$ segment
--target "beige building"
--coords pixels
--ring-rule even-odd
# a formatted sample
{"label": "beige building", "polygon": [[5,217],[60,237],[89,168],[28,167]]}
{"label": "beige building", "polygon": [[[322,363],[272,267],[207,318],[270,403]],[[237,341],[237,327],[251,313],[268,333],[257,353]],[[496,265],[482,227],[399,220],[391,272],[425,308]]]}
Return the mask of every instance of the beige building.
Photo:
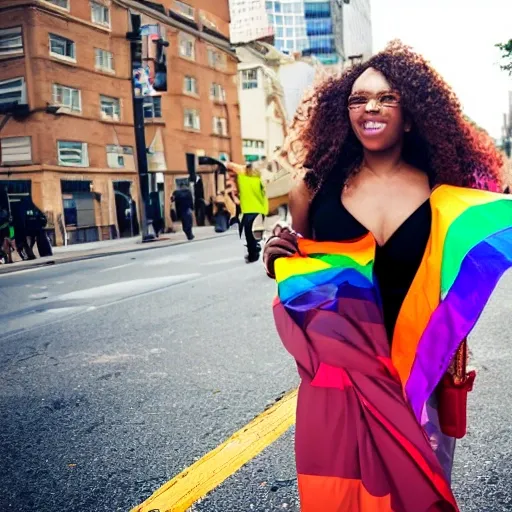
{"label": "beige building", "polygon": [[370,0],[351,0],[344,2],[342,11],[343,41],[346,62],[349,64],[353,61],[357,62],[369,59],[373,53],[373,45],[371,15],[371,4]]}
{"label": "beige building", "polygon": [[287,132],[287,119],[284,100],[284,92],[278,76],[278,71],[282,61],[289,58],[278,51],[269,44],[258,42],[253,42],[237,48],[237,54],[240,61],[238,68],[238,75],[239,95],[241,107],[241,130],[243,142],[243,155],[246,162],[256,162],[264,159],[271,160],[274,154],[282,145]]}
{"label": "beige building", "polygon": [[[160,3],[128,0],[2,0],[0,7],[0,187],[6,188],[12,202],[28,194],[49,219],[48,232],[56,244],[94,241],[135,234],[139,231],[139,191],[134,138],[130,50],[126,35],[130,29],[129,10],[140,14],[144,31],[143,58],[149,70],[153,69],[156,45],[152,41],[160,38],[167,41],[167,91],[146,97],[144,104],[145,130],[149,169],[152,173],[152,185],[167,227],[171,227],[169,199],[178,182],[188,179],[187,158],[202,155],[240,160],[242,156],[237,81],[237,58],[229,43],[229,0],[164,0]],[[204,175],[205,196],[213,195],[213,174]]]}

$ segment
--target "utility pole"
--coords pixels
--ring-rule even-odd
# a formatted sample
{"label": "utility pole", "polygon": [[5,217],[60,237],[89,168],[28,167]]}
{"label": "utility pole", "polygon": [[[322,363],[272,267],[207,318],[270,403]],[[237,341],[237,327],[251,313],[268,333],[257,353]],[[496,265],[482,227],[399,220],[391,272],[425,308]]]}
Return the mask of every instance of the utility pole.
{"label": "utility pole", "polygon": [[147,156],[147,151],[145,137],[145,128],[143,106],[144,99],[142,88],[136,84],[135,75],[143,69],[142,53],[141,17],[139,14],[130,13],[131,19],[132,31],[127,33],[126,37],[130,42],[131,65],[132,71],[132,91],[134,118],[134,124],[140,195],[140,216],[141,224],[142,242],[149,242],[156,238],[151,218],[149,218],[149,178]]}

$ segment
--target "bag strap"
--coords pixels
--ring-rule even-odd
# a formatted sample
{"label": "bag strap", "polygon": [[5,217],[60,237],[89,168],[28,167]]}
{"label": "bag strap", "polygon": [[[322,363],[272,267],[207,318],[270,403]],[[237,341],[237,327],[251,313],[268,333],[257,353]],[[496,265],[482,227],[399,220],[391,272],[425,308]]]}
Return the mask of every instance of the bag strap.
{"label": "bag strap", "polygon": [[460,384],[466,381],[467,377],[468,348],[467,339],[465,339],[460,345],[457,351],[454,359],[453,372],[453,376],[455,384]]}

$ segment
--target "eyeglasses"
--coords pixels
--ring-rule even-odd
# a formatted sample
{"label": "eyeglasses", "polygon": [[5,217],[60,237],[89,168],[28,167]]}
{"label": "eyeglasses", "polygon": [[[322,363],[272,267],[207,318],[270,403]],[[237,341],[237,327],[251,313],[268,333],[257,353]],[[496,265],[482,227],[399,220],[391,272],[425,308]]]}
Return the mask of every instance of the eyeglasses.
{"label": "eyeglasses", "polygon": [[372,100],[376,103],[375,108],[397,108],[400,104],[400,95],[398,92],[391,91],[380,93],[374,96],[364,93],[356,93],[350,96],[348,100],[348,108],[355,111],[365,108]]}

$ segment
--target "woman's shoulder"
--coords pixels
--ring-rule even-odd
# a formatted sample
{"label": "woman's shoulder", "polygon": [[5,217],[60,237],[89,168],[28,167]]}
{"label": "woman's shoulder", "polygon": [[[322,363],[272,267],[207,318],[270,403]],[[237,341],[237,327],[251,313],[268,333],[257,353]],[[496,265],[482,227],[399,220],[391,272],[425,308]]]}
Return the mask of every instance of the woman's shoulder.
{"label": "woman's shoulder", "polygon": [[313,192],[309,188],[304,180],[305,179],[300,179],[292,189],[289,193],[289,197],[290,205],[293,203],[303,205],[308,205],[311,201],[313,197]]}

